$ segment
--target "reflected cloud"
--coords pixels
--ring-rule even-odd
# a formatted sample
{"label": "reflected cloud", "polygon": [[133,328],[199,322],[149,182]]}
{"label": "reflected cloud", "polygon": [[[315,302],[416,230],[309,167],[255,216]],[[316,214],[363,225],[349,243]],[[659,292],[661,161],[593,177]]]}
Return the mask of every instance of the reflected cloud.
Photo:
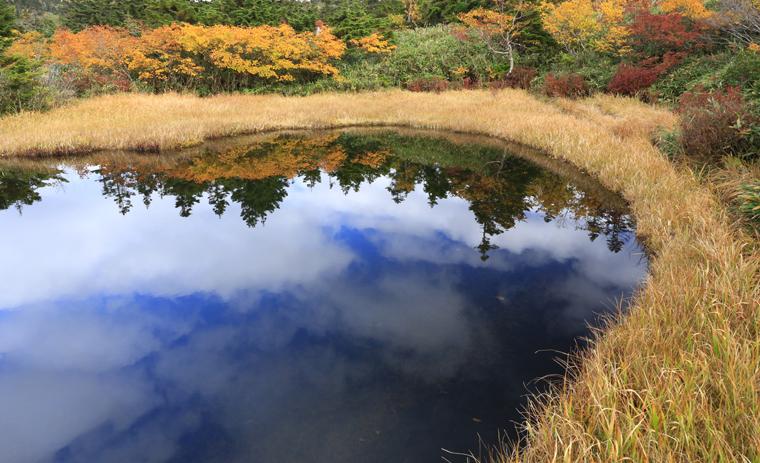
{"label": "reflected cloud", "polygon": [[[515,419],[528,381],[558,370],[547,349],[568,350],[598,312],[610,311],[614,299],[630,295],[645,275],[646,266],[624,210],[609,211],[598,197],[518,159],[483,168],[456,165],[457,153],[441,152],[436,165],[411,161],[428,155],[405,139],[384,140],[329,137],[314,141],[290,140],[274,147],[262,144],[217,156],[201,156],[149,169],[105,164],[85,169],[64,168],[50,183],[35,173],[28,188],[0,188],[1,210],[0,331],[0,460],[4,462],[325,461],[396,461],[402,454],[415,461],[438,460],[441,447],[467,450],[478,434],[488,438]],[[609,215],[608,223],[588,225],[598,214]],[[423,140],[419,144],[434,152],[443,145]],[[485,150],[483,159],[503,154]]]}

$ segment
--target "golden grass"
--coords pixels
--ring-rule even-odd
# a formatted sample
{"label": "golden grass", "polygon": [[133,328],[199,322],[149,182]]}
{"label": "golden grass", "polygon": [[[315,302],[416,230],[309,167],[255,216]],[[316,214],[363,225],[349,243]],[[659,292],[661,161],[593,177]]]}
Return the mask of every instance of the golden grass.
{"label": "golden grass", "polygon": [[526,446],[512,454],[497,455],[498,461],[553,462],[760,462],[760,287],[758,276],[760,257],[743,234],[732,224],[718,198],[686,170],[674,167],[649,141],[654,129],[675,124],[673,114],[632,100],[602,96],[582,101],[540,101],[521,91],[485,92],[454,92],[437,95],[391,92],[353,95],[319,95],[301,98],[269,96],[222,96],[205,99],[175,95],[124,95],[101,97],[43,114],[24,114],[0,119],[0,152],[3,156],[74,153],[102,149],[170,149],[201,142],[205,138],[267,130],[365,125],[395,125],[479,133],[527,144],[569,161],[598,177],[608,188],[621,192],[631,203],[639,231],[654,254],[647,283],[637,296],[628,315],[607,327],[569,371],[564,387],[534,401],[526,430]]}

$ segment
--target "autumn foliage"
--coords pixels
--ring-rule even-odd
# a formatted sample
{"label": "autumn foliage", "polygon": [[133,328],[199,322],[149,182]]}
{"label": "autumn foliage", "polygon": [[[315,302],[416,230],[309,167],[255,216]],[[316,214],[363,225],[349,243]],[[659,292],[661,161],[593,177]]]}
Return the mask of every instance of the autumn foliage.
{"label": "autumn foliage", "polygon": [[701,88],[685,93],[680,97],[678,110],[681,116],[681,133],[685,152],[690,155],[707,158],[730,154],[742,156],[750,153],[759,154],[752,147],[753,140],[749,131],[760,123],[758,116],[752,113],[739,88],[730,87],[724,90],[707,91]]}
{"label": "autumn foliage", "polygon": [[392,44],[382,35],[378,33],[373,33],[371,35],[357,39],[350,40],[350,44],[368,53],[377,54],[387,54],[396,49],[396,46]]}
{"label": "autumn foliage", "polygon": [[413,80],[407,84],[407,90],[414,92],[433,92],[438,93],[447,90],[449,87],[449,83],[447,80],[440,78],[433,77],[431,78],[424,78]]}
{"label": "autumn foliage", "polygon": [[511,73],[508,74],[502,79],[489,82],[489,87],[492,89],[514,88],[529,89],[534,78],[538,75],[538,71],[533,67],[516,66]]}
{"label": "autumn foliage", "polygon": [[560,75],[555,75],[550,73],[545,76],[544,92],[547,96],[556,97],[578,98],[589,94],[589,88],[583,77],[577,74],[572,73]]}
{"label": "autumn foliage", "polygon": [[104,26],[95,26],[76,33],[63,29],[57,31],[50,40],[49,59],[58,64],[64,65],[68,74],[79,90],[83,90],[96,84],[102,87],[111,86],[123,91],[129,90],[132,83],[132,77],[129,71],[129,57],[138,46],[138,39],[125,30]]}
{"label": "autumn foliage", "polygon": [[630,27],[630,42],[633,49],[639,54],[645,56],[658,56],[668,52],[686,51],[704,46],[704,35],[706,27],[703,23],[692,20],[679,13],[653,14],[647,11],[641,11],[636,14]]}
{"label": "autumn foliage", "polygon": [[548,2],[542,3],[542,16],[544,28],[569,52],[575,54],[586,51],[620,54],[628,54],[631,46],[640,48],[651,47],[658,48],[660,53],[684,47],[687,44],[696,42],[697,38],[704,32],[704,21],[712,16],[702,0],[664,0],[660,2],[649,0],[566,0],[558,3]]}
{"label": "autumn foliage", "polygon": [[627,37],[629,33],[625,23],[625,17],[626,3],[622,0],[604,0],[600,2],[592,2],[592,0],[567,0],[558,4],[545,2],[542,6],[542,16],[544,28],[568,51],[575,54],[584,51],[591,51],[616,53],[625,51]]}
{"label": "autumn foliage", "polygon": [[611,80],[607,88],[610,92],[623,95],[633,96],[648,88],[656,82],[658,78],[675,66],[682,60],[684,53],[668,52],[662,58],[658,57],[654,57],[646,59],[637,64],[621,63],[618,68],[616,73]]}
{"label": "autumn foliage", "polygon": [[519,2],[508,12],[506,2],[497,1],[498,11],[484,8],[476,8],[466,13],[461,14],[457,17],[469,30],[474,31],[493,53],[506,56],[509,62],[509,74],[514,70],[515,56],[515,50],[519,43],[522,42],[524,31],[527,25],[525,21],[531,10],[527,4]]}
{"label": "autumn foliage", "polygon": [[82,87],[93,82],[125,91],[138,83],[156,90],[167,89],[203,88],[211,91],[231,91],[258,83],[304,81],[320,76],[335,76],[339,73],[334,63],[343,56],[346,47],[344,43],[333,35],[328,27],[322,26],[318,32],[296,32],[290,25],[247,27],[174,24],[144,31],[138,37],[125,29],[106,26],[93,26],[76,33],[65,29],[58,30],[47,43],[47,52],[39,52],[40,45],[23,42],[17,45],[18,52],[28,54],[33,53],[65,68]]}

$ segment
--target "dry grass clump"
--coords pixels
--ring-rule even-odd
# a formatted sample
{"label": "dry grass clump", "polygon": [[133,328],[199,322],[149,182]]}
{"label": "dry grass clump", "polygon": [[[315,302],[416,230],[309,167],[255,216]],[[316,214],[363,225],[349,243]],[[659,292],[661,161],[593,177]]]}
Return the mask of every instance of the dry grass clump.
{"label": "dry grass clump", "polygon": [[688,171],[675,168],[649,141],[657,126],[673,127],[677,122],[672,114],[633,100],[601,96],[579,101],[539,101],[522,91],[508,90],[493,94],[481,91],[417,94],[397,91],[354,95],[319,95],[302,98],[267,96],[223,96],[205,99],[175,95],[125,95],[101,97],[44,114],[24,114],[0,120],[0,153],[7,156],[73,153],[98,149],[168,149],[198,143],[208,137],[287,128],[320,128],[353,125],[397,125],[485,134],[535,146],[593,173],[608,187],[626,196],[638,220],[638,229],[655,255],[647,284],[636,297],[629,313],[609,326],[574,363],[563,386],[533,402],[526,429],[524,448],[494,457],[500,462],[760,462],[760,285],[758,279],[760,256],[732,223],[714,193],[704,188]]}
{"label": "dry grass clump", "polygon": [[[76,154],[98,150],[123,150],[156,151],[186,147],[200,143],[207,139],[232,135],[285,129],[322,128],[350,125],[411,125],[417,127],[453,129],[492,135],[502,119],[508,118],[513,126],[527,127],[553,114],[563,112],[614,127],[618,131],[649,129],[650,125],[674,124],[671,113],[648,108],[632,101],[609,97],[595,97],[581,104],[561,101],[555,105],[540,102],[523,91],[505,91],[494,94],[487,92],[452,92],[439,95],[414,94],[409,92],[393,91],[352,95],[318,95],[302,97],[224,95],[203,99],[188,95],[168,94],[161,95],[125,94],[106,96],[83,101],[46,113],[26,113],[0,119],[0,156]],[[636,113],[626,110],[631,104],[639,108]],[[628,119],[637,117],[636,124],[628,124]]]}

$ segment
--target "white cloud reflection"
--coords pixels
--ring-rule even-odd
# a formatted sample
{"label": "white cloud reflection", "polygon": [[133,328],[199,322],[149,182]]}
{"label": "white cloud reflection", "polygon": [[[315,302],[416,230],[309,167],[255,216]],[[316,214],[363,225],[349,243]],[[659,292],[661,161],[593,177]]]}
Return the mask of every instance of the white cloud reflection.
{"label": "white cloud reflection", "polygon": [[[329,455],[336,461],[359,461],[382,431],[403,427],[405,395],[377,387],[351,388],[387,371],[415,377],[415,385],[444,381],[466,368],[474,373],[494,360],[487,355],[499,347],[489,317],[462,292],[462,267],[519,273],[551,265],[563,267],[566,277],[541,293],[506,281],[487,299],[505,298],[504,308],[523,318],[519,301],[534,298],[563,305],[546,323],[562,333],[578,329],[613,294],[635,286],[646,270],[633,243],[617,254],[609,253],[602,237],[592,244],[584,231],[557,227],[534,215],[493,240],[501,249],[485,264],[473,248],[481,241],[481,230],[464,200],[450,197],[431,210],[420,188],[399,205],[391,201],[385,178],[346,195],[324,182],[311,189],[296,181],[279,210],[264,225],[250,230],[239,217],[239,208],[233,205],[220,220],[203,200],[188,219],[179,217],[172,198],[155,199],[149,211],[138,206],[122,217],[110,199],[101,197],[99,184],[69,175],[70,184],[42,191],[43,201],[25,209],[22,217],[11,211],[0,212],[0,256],[0,456],[2,462],[73,461],[165,461],[180,451],[179,439],[204,427],[213,418],[217,432],[232,440],[227,451],[208,460],[229,461],[289,461]],[[232,322],[208,322],[192,303],[181,313],[152,311],[137,298],[196,298],[200,294],[234,311]],[[360,231],[384,261],[395,262],[399,272],[373,274],[365,268],[367,256],[337,236],[345,229]],[[360,340],[368,356],[348,356],[330,343],[294,342],[303,337]],[[262,302],[267,295],[284,298],[271,308]],[[524,378],[516,374],[510,387],[519,388]],[[523,337],[518,322],[508,336]],[[447,423],[446,411],[430,419]],[[399,403],[399,410],[388,408],[387,403]]]}

